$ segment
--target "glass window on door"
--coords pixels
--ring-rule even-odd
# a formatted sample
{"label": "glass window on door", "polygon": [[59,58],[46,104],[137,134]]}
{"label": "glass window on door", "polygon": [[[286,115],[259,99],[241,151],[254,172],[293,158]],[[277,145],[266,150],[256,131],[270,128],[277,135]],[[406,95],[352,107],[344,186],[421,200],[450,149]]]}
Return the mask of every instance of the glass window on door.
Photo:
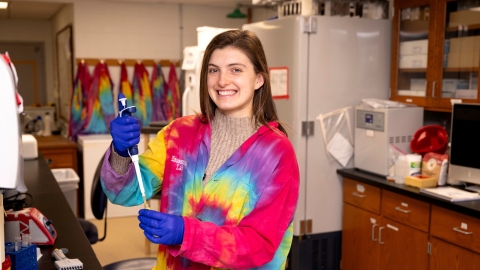
{"label": "glass window on door", "polygon": [[446,15],[444,49],[443,74],[442,89],[442,97],[447,98],[472,99],[477,99],[478,91],[478,79],[480,64],[480,1],[470,0],[462,0],[446,3]]}
{"label": "glass window on door", "polygon": [[430,11],[429,6],[419,6],[421,7],[407,8],[400,11],[400,19],[398,75],[398,95],[403,96],[417,96],[426,97],[426,82],[428,51],[428,33],[430,17]]}

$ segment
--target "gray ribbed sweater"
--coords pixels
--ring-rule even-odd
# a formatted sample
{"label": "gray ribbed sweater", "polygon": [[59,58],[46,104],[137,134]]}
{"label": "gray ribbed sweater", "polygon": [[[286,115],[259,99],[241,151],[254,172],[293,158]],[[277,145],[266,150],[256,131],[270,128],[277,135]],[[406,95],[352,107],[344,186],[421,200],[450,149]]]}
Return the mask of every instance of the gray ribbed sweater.
{"label": "gray ribbed sweater", "polygon": [[228,158],[255,132],[257,128],[255,128],[251,117],[235,118],[226,116],[217,110],[212,121],[212,130],[210,151],[210,155],[207,167],[205,172],[204,185],[208,182],[213,175]]}

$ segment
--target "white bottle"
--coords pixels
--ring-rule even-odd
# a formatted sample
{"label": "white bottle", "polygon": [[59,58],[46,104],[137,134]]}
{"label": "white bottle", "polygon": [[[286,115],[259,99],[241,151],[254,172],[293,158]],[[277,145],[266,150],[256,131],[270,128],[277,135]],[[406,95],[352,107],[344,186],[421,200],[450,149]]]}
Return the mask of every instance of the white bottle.
{"label": "white bottle", "polygon": [[52,134],[52,128],[53,122],[51,117],[48,112],[46,112],[43,121],[43,126],[44,124],[43,132],[43,136],[51,136]]}

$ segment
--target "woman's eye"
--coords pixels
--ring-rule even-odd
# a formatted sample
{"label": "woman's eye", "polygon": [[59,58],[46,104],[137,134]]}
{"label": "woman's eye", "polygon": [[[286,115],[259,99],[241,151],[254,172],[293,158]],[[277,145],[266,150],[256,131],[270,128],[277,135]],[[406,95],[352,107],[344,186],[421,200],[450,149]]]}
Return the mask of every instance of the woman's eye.
{"label": "woman's eye", "polygon": [[243,71],[239,68],[234,68],[233,71],[235,73],[236,73]]}
{"label": "woman's eye", "polygon": [[208,73],[214,73],[218,71],[219,70],[215,69],[211,68],[212,69],[208,69]]}

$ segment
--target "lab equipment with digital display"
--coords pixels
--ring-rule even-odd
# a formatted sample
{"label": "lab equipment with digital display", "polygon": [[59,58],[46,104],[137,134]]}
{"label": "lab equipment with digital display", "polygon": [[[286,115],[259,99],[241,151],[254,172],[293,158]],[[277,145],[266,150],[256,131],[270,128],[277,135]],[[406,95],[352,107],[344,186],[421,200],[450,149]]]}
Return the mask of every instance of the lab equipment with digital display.
{"label": "lab equipment with digital display", "polygon": [[391,169],[394,164],[390,156],[390,149],[391,145],[407,153],[411,153],[410,148],[410,143],[416,131],[423,126],[423,107],[410,106],[383,108],[374,108],[363,103],[355,108],[355,137],[354,144],[355,151],[354,158],[354,167],[358,169],[385,176],[389,175]]}

